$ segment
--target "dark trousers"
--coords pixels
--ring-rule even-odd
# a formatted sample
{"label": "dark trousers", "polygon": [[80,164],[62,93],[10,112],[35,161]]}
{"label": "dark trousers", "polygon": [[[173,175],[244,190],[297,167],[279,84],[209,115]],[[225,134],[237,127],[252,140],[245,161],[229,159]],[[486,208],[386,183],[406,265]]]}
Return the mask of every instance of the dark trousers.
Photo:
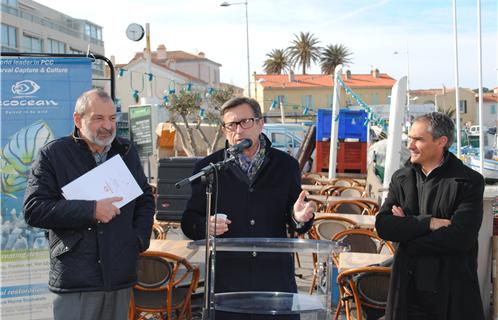
{"label": "dark trousers", "polygon": [[54,320],[118,320],[127,319],[131,294],[131,288],[127,288],[119,290],[107,292],[102,291],[94,292],[85,292],[65,293],[55,294],[53,304]]}
{"label": "dark trousers", "polygon": [[215,318],[217,320],[300,320],[300,314],[292,315],[255,315],[235,313],[217,311]]}
{"label": "dark trousers", "polygon": [[408,320],[435,320],[437,319],[441,309],[441,303],[440,294],[437,292],[433,292],[417,290],[414,284],[414,281],[410,281],[408,293],[407,298],[407,308]]}

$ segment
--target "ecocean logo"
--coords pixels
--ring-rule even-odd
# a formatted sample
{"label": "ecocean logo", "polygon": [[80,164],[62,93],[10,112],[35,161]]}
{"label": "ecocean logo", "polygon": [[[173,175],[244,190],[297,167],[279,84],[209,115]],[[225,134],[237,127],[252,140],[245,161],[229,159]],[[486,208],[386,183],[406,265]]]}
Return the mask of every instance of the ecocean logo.
{"label": "ecocean logo", "polygon": [[11,88],[13,95],[10,99],[0,100],[0,106],[5,107],[29,107],[33,106],[52,107],[56,107],[60,104],[54,100],[42,99],[37,99],[33,94],[39,91],[42,88],[35,81],[29,80],[23,80],[14,83]]}
{"label": "ecocean logo", "polygon": [[35,82],[31,80],[25,80],[17,82],[12,86],[11,90],[14,95],[26,96],[31,95],[37,92],[40,88],[40,86]]}

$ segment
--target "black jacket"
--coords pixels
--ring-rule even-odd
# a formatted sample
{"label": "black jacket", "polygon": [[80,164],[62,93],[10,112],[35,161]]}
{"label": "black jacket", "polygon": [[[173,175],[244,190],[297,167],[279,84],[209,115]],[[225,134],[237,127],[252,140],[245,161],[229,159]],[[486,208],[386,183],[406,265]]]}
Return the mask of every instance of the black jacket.
{"label": "black jacket", "polygon": [[78,177],[96,167],[96,162],[85,141],[76,138],[76,131],[74,136],[65,137],[50,142],[41,149],[33,165],[24,200],[24,213],[26,221],[30,226],[49,229],[50,260],[49,289],[55,292],[103,291],[115,290],[132,286],[136,281],[136,265],[138,254],[148,248],[154,213],[154,203],[152,194],[136,150],[127,140],[116,137],[108,153],[107,160],[119,153],[132,174],[143,191],[142,195],[120,209],[120,214],[108,223],[97,223],[95,216],[96,201],[74,200],[65,200],[61,193],[61,188]]}
{"label": "black jacket", "polygon": [[[430,193],[431,201],[421,202],[424,207],[420,209],[417,189],[416,166],[409,165],[395,172],[390,185],[388,195],[376,219],[376,229],[382,238],[399,243],[394,260],[388,303],[386,311],[386,320],[403,320],[407,317],[406,312],[407,300],[406,293],[409,280],[413,278],[419,290],[440,292],[441,315],[437,320],[479,320],[484,318],[477,274],[477,265],[478,233],[482,222],[484,181],[480,174],[466,166],[450,152],[442,165],[429,174],[427,178],[431,184],[431,190],[426,190],[425,194]],[[429,224],[431,217],[451,219],[451,225],[431,232]],[[406,217],[397,217],[391,214],[392,205],[402,206]],[[419,213],[425,212],[426,216]]]}
{"label": "black jacket", "polygon": [[[256,237],[287,238],[288,227],[295,231],[297,227],[292,218],[292,208],[301,191],[300,184],[300,174],[297,161],[286,153],[270,147],[271,143],[267,140],[265,161],[251,184],[238,165],[233,165],[218,175],[217,206],[217,212],[225,213],[232,222],[227,233],[220,236],[224,238]],[[242,252],[238,253],[218,251],[216,257],[215,291],[220,292],[247,291],[271,291],[296,292],[293,257],[288,253],[283,254]],[[205,189],[198,179],[192,185],[192,194],[182,218],[182,230],[190,239],[205,239]],[[202,168],[210,163],[217,163],[226,157],[225,150],[220,150],[196,163],[194,172],[198,172]],[[302,233],[307,231],[311,227],[312,220],[296,231]],[[213,206],[217,203],[213,200]]]}

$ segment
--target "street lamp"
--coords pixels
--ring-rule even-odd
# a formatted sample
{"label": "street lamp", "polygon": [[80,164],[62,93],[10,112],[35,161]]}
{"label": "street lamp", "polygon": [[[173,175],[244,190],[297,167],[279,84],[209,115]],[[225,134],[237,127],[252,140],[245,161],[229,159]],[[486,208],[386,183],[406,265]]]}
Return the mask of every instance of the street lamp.
{"label": "street lamp", "polygon": [[249,40],[248,19],[248,1],[242,2],[229,3],[225,1],[219,6],[226,7],[233,5],[241,5],[241,4],[245,5],[246,28],[246,42],[247,54],[247,80],[248,92],[248,96],[251,97],[251,89],[250,76],[251,78],[250,71],[250,65],[249,44]]}
{"label": "street lamp", "polygon": [[396,55],[399,54],[406,54],[407,58],[407,100],[406,104],[408,121],[411,122],[410,113],[410,75],[409,77],[410,71],[409,55],[408,44],[407,47],[406,51],[395,51],[392,53]]}

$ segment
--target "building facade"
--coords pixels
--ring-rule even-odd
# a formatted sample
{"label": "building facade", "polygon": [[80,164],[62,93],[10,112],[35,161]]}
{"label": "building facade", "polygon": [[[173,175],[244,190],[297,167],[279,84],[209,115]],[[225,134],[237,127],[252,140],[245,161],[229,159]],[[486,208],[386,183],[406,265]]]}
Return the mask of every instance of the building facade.
{"label": "building facade", "polygon": [[[74,18],[31,0],[1,0],[1,52],[10,52],[72,54],[84,54],[88,53],[105,55],[102,27],[88,20]],[[102,61],[97,60],[92,65],[93,76],[103,76],[104,70]]]}
{"label": "building facade", "polygon": [[[320,74],[296,75],[292,73],[288,75],[264,74],[253,74],[252,79],[253,85],[251,94],[260,104],[265,115],[281,114],[281,110],[276,110],[282,107],[285,115],[303,114],[307,110],[311,115],[315,113],[317,109],[326,108],[332,109],[334,84],[333,76]],[[388,107],[392,88],[396,80],[386,74],[374,70],[369,74],[352,74],[348,71],[342,75],[342,81],[360,97],[362,101],[375,109],[384,109]],[[360,104],[341,87],[340,102],[340,108],[358,105]]]}
{"label": "building facade", "polygon": [[220,70],[221,64],[217,63],[206,58],[202,52],[197,55],[192,54],[182,51],[166,51],[165,45],[159,45],[156,51],[151,52],[150,65],[143,51],[136,54],[127,64],[118,64],[115,69],[116,75],[116,94],[121,103],[121,111],[127,112],[129,106],[137,104],[137,100],[147,97],[154,97],[157,101],[161,101],[164,96],[167,96],[170,90],[175,90],[176,92],[189,86],[191,89],[206,92],[211,88],[218,88],[222,87],[220,80]]}
{"label": "building facade", "polygon": [[[441,112],[446,112],[455,111],[455,107],[456,101],[454,88],[448,89],[443,87],[442,89],[410,90],[410,96],[413,102],[414,107],[419,104],[431,104],[435,106],[435,109]],[[478,120],[477,111],[478,113],[478,106],[476,102],[476,94],[471,89],[465,88],[459,88],[459,98],[460,104],[459,108],[461,123],[464,124],[476,124]]]}

